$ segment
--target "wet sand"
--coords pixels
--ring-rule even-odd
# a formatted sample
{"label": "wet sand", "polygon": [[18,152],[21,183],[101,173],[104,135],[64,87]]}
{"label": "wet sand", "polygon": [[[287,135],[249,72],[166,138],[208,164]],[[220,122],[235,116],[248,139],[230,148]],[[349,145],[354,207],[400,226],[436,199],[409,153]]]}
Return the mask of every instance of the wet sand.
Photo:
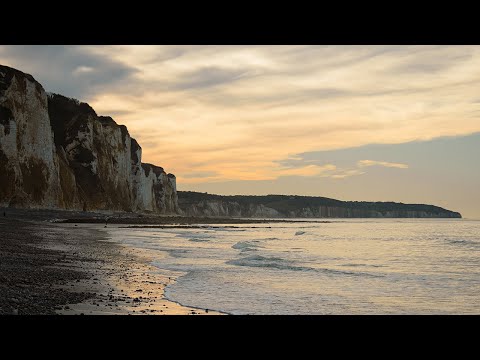
{"label": "wet sand", "polygon": [[28,212],[22,211],[17,213],[9,212],[6,217],[0,216],[0,314],[6,315],[39,314],[49,315],[60,314],[92,315],[97,314],[167,315],[171,314],[186,315],[220,314],[213,311],[182,306],[163,297],[165,286],[174,281],[177,274],[160,273],[159,269],[152,267],[147,253],[111,242],[100,225],[78,224],[63,224],[51,223],[51,216],[33,216],[37,221],[31,221]]}
{"label": "wet sand", "polygon": [[69,264],[73,261],[83,261],[82,256],[77,253],[73,254],[60,251],[50,250],[42,246],[53,240],[61,242],[61,236],[52,237],[50,231],[45,231],[44,226],[19,220],[0,218],[0,314],[4,315],[31,314],[55,314],[56,309],[60,309],[61,305],[80,302],[94,295],[88,291],[80,292],[69,291],[56,285],[72,283],[86,279],[90,275],[85,271],[79,271]]}
{"label": "wet sand", "polygon": [[[146,251],[135,249],[120,245],[103,238],[98,240],[107,247],[111,247],[109,255],[103,254],[100,260],[89,265],[89,271],[95,277],[78,281],[74,285],[76,291],[82,292],[93,291],[95,296],[77,304],[71,304],[57,313],[64,314],[91,314],[95,315],[102,314],[138,315],[146,314],[151,315],[202,315],[219,313],[205,309],[199,309],[183,306],[164,298],[164,290],[167,285],[173,283],[176,278],[176,274],[162,274],[158,268],[150,265],[151,259]],[[73,231],[99,232],[106,235],[102,230],[90,225],[77,225]],[[65,231],[72,229],[72,225],[53,225]]]}
{"label": "wet sand", "polygon": [[158,269],[150,265],[151,260],[146,252],[121,245],[111,240],[104,228],[106,223],[142,227],[203,227],[207,224],[260,224],[278,222],[298,222],[294,220],[216,218],[202,218],[178,216],[164,216],[118,212],[93,212],[29,209],[0,208],[0,314],[84,314],[146,314],[153,315],[182,314],[187,315],[220,314],[209,310],[186,307],[164,298],[164,288],[175,280],[180,274]]}

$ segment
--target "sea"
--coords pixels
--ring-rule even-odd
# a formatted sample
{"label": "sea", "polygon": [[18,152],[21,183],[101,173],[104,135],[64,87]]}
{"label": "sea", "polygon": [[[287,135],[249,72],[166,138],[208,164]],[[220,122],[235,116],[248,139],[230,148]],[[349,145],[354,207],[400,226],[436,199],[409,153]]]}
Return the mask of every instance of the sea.
{"label": "sea", "polygon": [[216,310],[231,314],[480,314],[480,221],[464,219],[334,219],[324,223],[322,219],[295,219],[302,222],[285,223],[201,225],[191,228],[108,228],[111,238],[118,242],[134,248],[146,249],[159,272],[166,271],[179,277],[164,290],[167,298],[186,306]]}

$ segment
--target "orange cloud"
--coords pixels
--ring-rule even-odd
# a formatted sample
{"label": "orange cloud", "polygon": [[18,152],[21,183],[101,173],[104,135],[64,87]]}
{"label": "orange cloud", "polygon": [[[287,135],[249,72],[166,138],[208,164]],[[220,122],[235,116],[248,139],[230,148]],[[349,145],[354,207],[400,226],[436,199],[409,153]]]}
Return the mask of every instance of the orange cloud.
{"label": "orange cloud", "polygon": [[394,168],[407,169],[408,165],[406,164],[381,161],[367,160],[362,160],[358,161],[357,166],[361,167],[380,166]]}
{"label": "orange cloud", "polygon": [[[89,102],[100,115],[112,115],[118,123],[125,124],[143,147],[143,160],[163,166],[168,171],[176,174],[179,182],[197,182],[250,179],[274,179],[280,176],[328,176],[343,178],[359,174],[359,169],[347,169],[351,173],[314,168],[286,169],[280,167],[277,162],[296,153],[347,148],[374,143],[400,143],[417,140],[429,140],[442,136],[465,135],[480,131],[478,92],[480,84],[480,47],[476,46],[86,46],[75,48],[75,60],[84,53],[86,61],[75,70],[85,76],[90,72],[87,68],[94,58],[103,71],[113,64],[128,75],[120,82],[102,80],[101,85],[83,87],[91,92],[80,100]],[[15,59],[4,55],[0,46],[0,61],[15,66]],[[377,162],[377,166],[404,168],[404,164]],[[374,164],[368,162],[357,164],[362,170]],[[23,56],[22,64],[28,63],[29,58]]]}

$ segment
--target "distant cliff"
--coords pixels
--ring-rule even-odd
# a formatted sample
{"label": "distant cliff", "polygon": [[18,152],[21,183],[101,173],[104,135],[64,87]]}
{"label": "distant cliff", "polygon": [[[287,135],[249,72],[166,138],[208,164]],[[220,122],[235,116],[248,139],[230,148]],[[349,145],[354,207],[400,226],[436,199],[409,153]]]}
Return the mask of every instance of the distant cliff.
{"label": "distant cliff", "polygon": [[56,94],[47,94],[43,88],[32,76],[12,68],[0,65],[0,206],[97,210],[148,211],[159,213],[178,213],[175,175],[167,174],[161,167],[141,162],[142,149],[135,139],[131,138],[126,127],[118,124],[110,117],[98,116],[88,104]]}
{"label": "distant cliff", "polygon": [[194,216],[223,216],[256,218],[260,217],[265,218],[461,218],[461,214],[432,205],[396,203],[392,202],[365,202],[343,201],[321,197],[278,195],[254,196],[223,196],[197,192],[179,191],[178,196],[179,207],[185,215]]}

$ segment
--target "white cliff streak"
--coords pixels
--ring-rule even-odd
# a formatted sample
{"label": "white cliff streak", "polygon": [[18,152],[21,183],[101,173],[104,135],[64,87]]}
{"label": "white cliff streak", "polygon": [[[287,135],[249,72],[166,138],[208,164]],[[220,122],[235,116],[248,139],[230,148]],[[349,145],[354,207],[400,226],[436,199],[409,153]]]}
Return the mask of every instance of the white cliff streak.
{"label": "white cliff streak", "polygon": [[178,212],[175,176],[167,173],[160,167],[141,163],[141,147],[129,134],[125,126],[119,125],[111,118],[100,116],[87,104],[55,94],[46,94],[42,86],[29,75],[8,67],[0,66],[0,206],[99,210],[144,211],[165,214]]}

